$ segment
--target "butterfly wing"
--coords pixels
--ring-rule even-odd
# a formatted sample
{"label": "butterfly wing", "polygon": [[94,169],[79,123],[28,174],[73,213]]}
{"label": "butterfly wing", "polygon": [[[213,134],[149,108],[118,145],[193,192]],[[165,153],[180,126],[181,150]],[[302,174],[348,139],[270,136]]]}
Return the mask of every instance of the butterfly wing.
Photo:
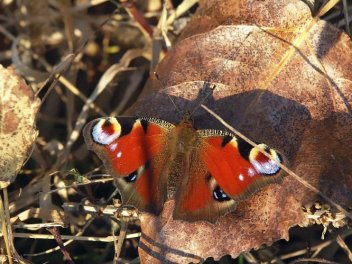
{"label": "butterfly wing", "polygon": [[184,166],[184,174],[181,180],[180,185],[176,193],[175,200],[174,219],[178,219],[190,221],[206,220],[210,222],[214,222],[223,215],[235,209],[235,201],[226,197],[225,199],[219,200],[214,199],[212,182],[213,182],[212,176],[206,166],[206,163],[201,158],[201,153],[198,151],[193,151],[186,160]]}
{"label": "butterfly wing", "polygon": [[274,150],[269,148],[264,144],[259,144],[258,147],[270,154],[271,160],[260,151],[241,139],[237,138],[233,135],[214,130],[199,130],[199,147],[195,148],[190,154],[186,171],[188,171],[182,181],[176,199],[176,206],[174,214],[175,218],[184,219],[190,221],[200,220],[204,219],[214,223],[221,216],[229,212],[234,210],[237,202],[244,199],[261,188],[270,183],[278,182],[282,177],[282,171],[276,162],[282,162],[281,155]]}
{"label": "butterfly wing", "polygon": [[103,162],[109,173],[115,178],[115,182],[121,194],[123,204],[127,204],[132,205],[142,211],[150,212],[155,214],[159,214],[166,199],[166,188],[168,165],[169,150],[166,143],[168,134],[173,125],[161,120],[145,118],[125,117],[116,118],[111,117],[93,120],[84,128],[84,136],[89,149],[94,151]]}

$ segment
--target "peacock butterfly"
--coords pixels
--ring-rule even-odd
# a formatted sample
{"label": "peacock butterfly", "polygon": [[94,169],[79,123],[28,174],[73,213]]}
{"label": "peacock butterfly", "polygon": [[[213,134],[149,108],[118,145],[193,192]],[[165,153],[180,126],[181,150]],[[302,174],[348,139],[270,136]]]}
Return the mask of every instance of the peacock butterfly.
{"label": "peacock butterfly", "polygon": [[[283,176],[283,172],[277,164],[283,161],[282,157],[278,152],[264,144],[254,147],[243,140],[228,132],[210,129],[196,130],[193,126],[189,115],[186,115],[177,126],[160,119],[139,117],[109,117],[92,120],[84,129],[84,136],[89,149],[94,151],[104,163],[108,171],[115,178],[115,182],[121,194],[123,203],[134,206],[141,211],[159,215],[162,211],[164,202],[169,199],[175,199],[174,218],[189,221],[205,220],[213,223],[220,217],[229,212],[234,210],[237,203],[268,184],[278,182]],[[259,148],[271,155],[271,159],[261,152]]]}

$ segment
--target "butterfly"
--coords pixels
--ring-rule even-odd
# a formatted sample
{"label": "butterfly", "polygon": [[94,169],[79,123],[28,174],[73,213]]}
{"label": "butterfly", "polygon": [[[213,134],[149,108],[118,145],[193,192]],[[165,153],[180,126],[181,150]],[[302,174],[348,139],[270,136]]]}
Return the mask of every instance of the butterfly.
{"label": "butterfly", "polygon": [[[208,129],[198,130],[194,128],[190,116],[186,115],[179,123],[175,125],[160,119],[143,117],[109,117],[96,119],[87,124],[83,132],[88,149],[93,150],[103,162],[109,173],[114,177],[116,185],[121,195],[123,204],[132,205],[141,211],[159,215],[165,202],[170,199],[175,199],[173,218],[188,221],[194,221],[203,220],[214,223],[220,217],[234,210],[238,202],[247,198],[252,194],[268,184],[279,182],[283,176],[283,172],[278,164],[283,162],[282,155],[264,144],[258,144],[256,148],[245,141],[226,131]],[[271,157],[264,155],[263,150]]]}

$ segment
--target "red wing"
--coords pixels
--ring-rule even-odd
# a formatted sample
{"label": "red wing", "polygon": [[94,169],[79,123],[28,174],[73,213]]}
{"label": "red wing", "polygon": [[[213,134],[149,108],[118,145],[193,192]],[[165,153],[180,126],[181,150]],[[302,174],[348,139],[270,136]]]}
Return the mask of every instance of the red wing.
{"label": "red wing", "polygon": [[281,156],[274,150],[268,148],[265,144],[260,144],[259,147],[270,154],[272,158],[271,160],[258,150],[242,140],[230,135],[225,135],[213,130],[202,130],[198,132],[201,138],[199,149],[191,154],[188,167],[189,175],[185,175],[185,178],[181,184],[180,189],[176,198],[176,206],[175,217],[188,220],[197,220],[204,219],[213,222],[220,216],[234,209],[237,202],[246,198],[251,194],[255,192],[265,185],[270,183],[277,182],[282,176],[280,168],[275,162],[281,162]]}
{"label": "red wing", "polygon": [[235,206],[235,201],[227,198],[220,201],[215,200],[213,192],[215,191],[212,185],[212,177],[204,162],[201,158],[199,151],[193,151],[188,158],[185,165],[184,163],[185,173],[182,177],[181,184],[176,192],[175,203],[174,218],[190,221],[206,220],[210,222],[214,222],[221,216],[230,211],[234,210]]}
{"label": "red wing", "polygon": [[131,117],[121,117],[119,118],[104,118],[95,120],[89,123],[84,130],[84,135],[89,148],[95,152],[103,162],[109,172],[115,177],[115,181],[120,192],[124,204],[131,204],[143,211],[152,212],[158,214],[161,210],[166,197],[166,188],[168,164],[167,157],[170,157],[166,143],[167,139],[167,134],[172,127],[172,125],[163,121],[155,119],[139,119]]}
{"label": "red wing", "polygon": [[225,194],[236,201],[242,200],[246,198],[251,194],[257,191],[265,185],[276,182],[283,177],[281,169],[277,164],[282,162],[282,158],[275,150],[271,149],[264,144],[259,144],[258,147],[262,150],[267,152],[272,158],[270,159],[257,148],[252,147],[251,145],[241,139],[228,135],[226,136],[210,136],[204,138],[204,145],[201,151],[201,158],[205,163],[210,173],[218,185]]}

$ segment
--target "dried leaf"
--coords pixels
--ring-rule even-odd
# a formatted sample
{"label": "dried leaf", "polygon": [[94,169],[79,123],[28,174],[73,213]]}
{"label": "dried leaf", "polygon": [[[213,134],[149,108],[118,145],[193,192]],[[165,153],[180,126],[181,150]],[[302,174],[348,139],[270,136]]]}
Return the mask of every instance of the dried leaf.
{"label": "dried leaf", "polygon": [[[241,0],[237,1],[203,1],[181,40],[158,66],[157,71],[160,80],[151,79],[146,93],[132,110],[133,114],[157,117],[176,123],[180,119],[170,99],[176,104],[180,112],[191,110],[203,103],[222,116],[224,120],[254,141],[263,142],[283,153],[288,160],[288,167],[326,195],[345,208],[352,206],[352,161],[349,154],[352,141],[352,42],[348,36],[328,23],[317,19],[312,22],[309,8],[300,0],[270,1]],[[288,240],[288,228],[306,221],[300,207],[319,198],[317,194],[306,188],[288,175],[281,184],[270,185],[239,204],[236,211],[222,218],[214,225],[203,222],[190,223],[172,220],[173,201],[167,203],[161,218],[144,214],[141,220],[143,233],[140,245],[141,261],[147,263],[163,263],[167,261],[182,263],[199,260],[211,256],[217,259],[226,254],[236,256],[240,253],[283,238]],[[198,107],[193,116],[195,128],[222,128],[217,120]],[[216,86],[214,93],[205,100],[199,92],[206,80]]]}
{"label": "dried leaf", "polygon": [[28,153],[37,135],[37,131],[35,128],[35,117],[40,104],[40,100],[34,96],[34,94],[31,88],[27,86],[23,79],[16,75],[13,69],[5,69],[0,64],[0,151],[0,185],[2,189],[12,182],[25,161],[28,157]]}

